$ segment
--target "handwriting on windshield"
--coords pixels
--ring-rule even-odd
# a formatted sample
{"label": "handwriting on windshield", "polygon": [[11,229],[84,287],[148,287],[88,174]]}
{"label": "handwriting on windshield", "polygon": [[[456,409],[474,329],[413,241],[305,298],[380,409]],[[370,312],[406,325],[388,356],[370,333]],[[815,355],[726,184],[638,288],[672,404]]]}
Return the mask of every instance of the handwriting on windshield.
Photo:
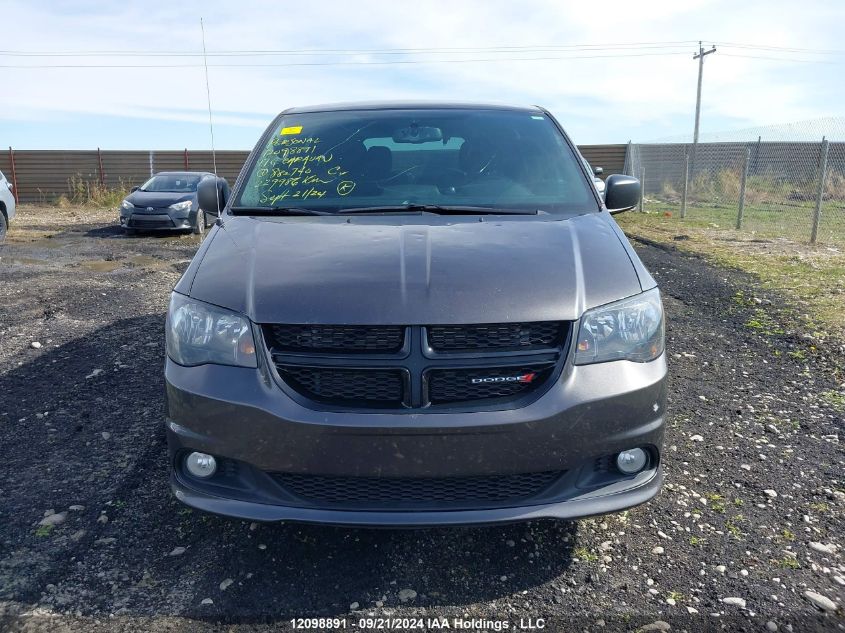
{"label": "handwriting on windshield", "polygon": [[320,137],[276,136],[263,152],[256,165],[257,186],[259,190],[259,204],[269,206],[278,206],[286,200],[297,200],[320,199],[333,192],[340,196],[349,195],[356,187],[355,181],[349,178],[349,171],[343,168],[333,151],[322,151]]}

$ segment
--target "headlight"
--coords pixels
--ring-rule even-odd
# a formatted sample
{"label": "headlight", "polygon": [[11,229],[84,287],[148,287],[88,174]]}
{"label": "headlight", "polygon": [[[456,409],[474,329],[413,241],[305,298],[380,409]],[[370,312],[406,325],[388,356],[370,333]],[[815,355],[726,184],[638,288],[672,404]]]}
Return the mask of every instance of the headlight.
{"label": "headlight", "polygon": [[134,208],[134,204],[130,202],[126,199],[124,199],[121,204],[121,209],[126,210],[131,210]]}
{"label": "headlight", "polygon": [[652,361],[664,352],[664,319],[659,290],[655,288],[633,297],[587,311],[582,318],[577,343],[575,364],[586,364],[617,360],[628,360],[638,362]]}
{"label": "headlight", "polygon": [[168,207],[170,210],[177,211],[183,211],[190,210],[192,203],[190,200],[185,201],[173,204]]}
{"label": "headlight", "polygon": [[243,316],[190,298],[174,292],[171,296],[166,325],[166,344],[168,356],[179,365],[192,366],[211,363],[256,368],[256,352],[249,320]]}

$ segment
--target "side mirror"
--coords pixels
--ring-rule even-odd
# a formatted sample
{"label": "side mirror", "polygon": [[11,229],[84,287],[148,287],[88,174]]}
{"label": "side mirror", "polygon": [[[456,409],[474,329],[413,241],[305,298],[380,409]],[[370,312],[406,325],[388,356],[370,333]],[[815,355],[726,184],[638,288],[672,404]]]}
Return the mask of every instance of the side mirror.
{"label": "side mirror", "polygon": [[635,207],[639,202],[641,195],[641,185],[639,180],[630,176],[619,174],[613,174],[607,178],[606,182],[605,197],[605,206],[611,214],[615,214],[629,210]]}
{"label": "side mirror", "polygon": [[228,182],[223,178],[215,177],[217,178],[209,178],[200,182],[197,189],[199,207],[206,213],[212,215],[217,215],[218,210],[222,211],[226,205],[229,197],[230,190]]}
{"label": "side mirror", "polygon": [[140,187],[139,186],[135,186],[130,189],[130,193],[132,193],[140,189]]}
{"label": "side mirror", "polygon": [[598,176],[603,174],[603,168],[599,166],[600,167],[595,167],[593,170],[594,175]]}

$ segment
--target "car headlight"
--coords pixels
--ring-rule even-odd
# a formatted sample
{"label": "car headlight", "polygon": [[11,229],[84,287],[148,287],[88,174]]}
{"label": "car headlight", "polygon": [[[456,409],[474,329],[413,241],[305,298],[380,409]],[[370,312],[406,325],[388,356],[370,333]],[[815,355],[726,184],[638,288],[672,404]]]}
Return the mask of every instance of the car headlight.
{"label": "car headlight", "polygon": [[590,310],[584,314],[581,320],[576,349],[575,364],[579,365],[617,360],[628,360],[638,362],[647,362],[655,359],[663,353],[665,344],[664,337],[664,315],[659,290],[655,288],[639,295]]}
{"label": "car headlight", "polygon": [[172,204],[168,208],[174,211],[183,211],[190,210],[192,203],[190,200],[188,200],[181,202]]}
{"label": "car headlight", "polygon": [[166,345],[168,357],[179,365],[192,366],[210,363],[254,368],[257,367],[255,347],[249,320],[241,315],[188,297],[174,292],[171,296],[166,325]]}
{"label": "car headlight", "polygon": [[131,210],[133,209],[135,205],[127,200],[128,199],[124,199],[121,204],[121,209],[126,210]]}

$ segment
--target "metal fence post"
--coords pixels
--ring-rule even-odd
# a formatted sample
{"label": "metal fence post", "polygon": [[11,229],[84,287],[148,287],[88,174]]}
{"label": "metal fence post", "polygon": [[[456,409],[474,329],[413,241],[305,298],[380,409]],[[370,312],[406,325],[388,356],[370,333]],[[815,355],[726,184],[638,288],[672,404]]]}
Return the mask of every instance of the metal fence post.
{"label": "metal fence post", "polygon": [[149,174],[151,178],[154,174],[154,152],[150,150],[149,155]]}
{"label": "metal fence post", "polygon": [[14,152],[11,146],[9,146],[9,151],[11,171],[13,188],[13,196],[17,205],[20,201],[16,170],[16,166],[14,156]]}
{"label": "metal fence post", "polygon": [[184,160],[184,167],[185,171],[189,171],[189,160],[188,151],[185,147],[183,156]]}
{"label": "metal fence post", "polygon": [[746,147],[745,153],[740,188],[738,210],[736,229],[739,230],[742,228],[742,224],[745,204],[746,186],[749,168],[750,156],[750,149]]}
{"label": "metal fence post", "polygon": [[643,166],[640,172],[640,178],[641,190],[639,204],[639,209],[638,207],[639,212],[643,212],[643,207],[645,187],[645,170]]}
{"label": "metal fence post", "polygon": [[810,243],[815,244],[817,240],[818,231],[820,220],[822,203],[824,195],[829,145],[829,142],[825,137],[822,142],[821,151],[821,163],[819,169],[819,177],[815,209],[812,224]]}
{"label": "metal fence post", "polygon": [[100,184],[102,188],[105,188],[105,176],[104,171],[101,151],[99,147],[97,149],[99,176]]}
{"label": "metal fence post", "polygon": [[680,216],[682,219],[686,217],[689,173],[690,159],[689,150],[685,149],[685,161],[683,183],[681,207]]}

